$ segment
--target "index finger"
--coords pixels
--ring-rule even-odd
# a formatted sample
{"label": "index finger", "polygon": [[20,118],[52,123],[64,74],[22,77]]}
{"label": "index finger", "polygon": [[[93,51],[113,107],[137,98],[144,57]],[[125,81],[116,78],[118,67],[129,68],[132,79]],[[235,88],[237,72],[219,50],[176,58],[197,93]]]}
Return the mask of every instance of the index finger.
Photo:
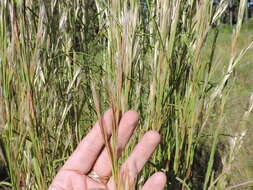
{"label": "index finger", "polygon": [[[62,169],[65,170],[72,170],[77,172],[81,174],[85,174],[89,172],[90,171],[102,148],[104,144],[104,140],[100,129],[99,122],[96,122],[96,123],[89,133],[87,135],[79,144],[68,160],[67,160]],[[107,132],[107,136],[109,137],[111,133],[111,127],[113,114],[111,109],[106,111],[102,117],[102,121],[105,128]]]}

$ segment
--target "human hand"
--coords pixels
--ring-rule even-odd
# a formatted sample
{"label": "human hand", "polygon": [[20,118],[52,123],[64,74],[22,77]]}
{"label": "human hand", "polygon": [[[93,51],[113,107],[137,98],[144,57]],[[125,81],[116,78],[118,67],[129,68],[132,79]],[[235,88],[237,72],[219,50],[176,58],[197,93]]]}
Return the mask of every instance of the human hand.
{"label": "human hand", "polygon": [[[114,190],[114,181],[113,183],[111,164],[107,151],[104,147],[104,142],[99,125],[98,121],[87,135],[79,144],[76,149],[58,173],[49,188],[49,190]],[[160,141],[160,135],[154,131],[149,131],[144,135],[131,154],[122,166],[121,171],[129,171],[129,176],[136,177],[150,157],[159,143]],[[117,149],[119,154],[120,155],[130,138],[138,122],[138,114],[134,111],[127,111],[122,117],[119,125],[118,138],[118,145]],[[166,179],[165,175],[162,172],[158,172],[149,178],[142,188],[142,190],[161,190],[165,187]],[[112,110],[108,110],[104,115],[102,119],[103,124],[107,130],[108,136],[111,134]],[[100,178],[92,177],[92,173],[97,175]],[[102,180],[107,179],[109,180]]]}

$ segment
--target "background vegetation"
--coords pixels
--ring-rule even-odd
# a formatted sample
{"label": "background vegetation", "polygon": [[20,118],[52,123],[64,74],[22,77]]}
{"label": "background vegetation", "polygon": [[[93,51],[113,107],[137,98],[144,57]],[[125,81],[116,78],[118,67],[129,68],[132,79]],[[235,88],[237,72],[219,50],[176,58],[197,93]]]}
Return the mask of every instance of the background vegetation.
{"label": "background vegetation", "polygon": [[215,6],[211,1],[184,0],[166,1],[162,0],[144,1],[117,1],[83,0],[61,1],[4,0],[0,2],[0,101],[1,155],[3,163],[0,187],[6,189],[47,189],[53,177],[97,118],[92,92],[92,88],[96,88],[103,111],[111,106],[110,100],[114,97],[116,108],[124,112],[129,109],[135,109],[140,113],[141,119],[138,129],[126,150],[123,159],[131,152],[132,148],[145,131],[151,129],[159,131],[163,137],[159,148],[139,177],[137,188],[155,171],[164,171],[168,179],[167,189],[226,189],[241,184],[240,189],[250,187],[252,176],[252,160],[248,156],[252,151],[250,121],[250,114],[253,108],[252,87],[252,45],[252,21],[244,26],[240,35],[246,2],[242,0],[238,4],[237,24],[229,27],[220,23],[228,8],[228,1],[224,0]]}

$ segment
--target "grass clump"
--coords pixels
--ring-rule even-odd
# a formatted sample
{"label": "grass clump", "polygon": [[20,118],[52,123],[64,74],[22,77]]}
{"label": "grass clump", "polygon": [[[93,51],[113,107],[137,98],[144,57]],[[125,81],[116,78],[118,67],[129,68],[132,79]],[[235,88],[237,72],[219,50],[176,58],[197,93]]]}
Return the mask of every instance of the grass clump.
{"label": "grass clump", "polygon": [[[0,48],[0,112],[3,116],[0,121],[3,156],[6,161],[8,176],[0,185],[14,189],[46,189],[59,168],[68,157],[102,111],[111,106],[115,111],[115,131],[112,137],[116,139],[118,121],[121,113],[131,109],[137,110],[141,117],[140,127],[125,152],[126,157],[131,151],[133,146],[146,130],[152,129],[160,132],[162,136],[162,143],[150,162],[140,176],[138,186],[155,171],[161,170],[166,173],[168,180],[167,189],[223,189],[229,185],[228,180],[230,173],[227,169],[236,152],[232,151],[223,164],[223,170],[219,172],[214,168],[220,137],[224,123],[224,111],[234,72],[243,57],[253,44],[247,44],[246,48],[239,51],[238,43],[246,1],[241,0],[236,28],[231,38],[231,49],[225,65],[225,72],[219,72],[218,61],[215,56],[220,41],[219,34],[220,20],[228,6],[228,2],[224,0],[217,6],[212,5],[212,1],[183,0],[169,1],[160,0],[132,1],[104,1],[96,0],[50,1],[14,0],[0,2],[0,40],[3,44]],[[201,165],[202,169],[200,173],[193,171],[196,165],[202,161],[198,156],[206,141],[211,144],[206,152],[208,164]],[[118,176],[117,167],[120,161],[115,158],[115,153],[112,149],[111,156],[114,168],[114,177]],[[250,106],[244,120],[250,115]],[[219,80],[214,82],[218,72]],[[198,180],[198,174],[204,175]],[[209,47],[209,53],[205,51]],[[116,140],[112,148],[116,146]]]}

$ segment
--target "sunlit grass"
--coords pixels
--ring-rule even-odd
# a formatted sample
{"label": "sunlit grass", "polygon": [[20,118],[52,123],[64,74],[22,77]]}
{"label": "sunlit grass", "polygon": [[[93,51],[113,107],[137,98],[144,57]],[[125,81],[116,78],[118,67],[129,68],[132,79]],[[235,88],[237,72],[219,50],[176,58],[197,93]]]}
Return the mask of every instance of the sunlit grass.
{"label": "sunlit grass", "polygon": [[[160,170],[166,173],[169,182],[166,188],[175,189],[199,188],[204,189],[224,188],[230,185],[231,170],[229,170],[237,150],[228,146],[222,157],[227,156],[223,163],[219,163],[223,168],[216,169],[216,155],[219,150],[221,135],[229,127],[226,121],[227,105],[230,100],[229,92],[237,87],[233,81],[238,77],[237,72],[251,62],[251,54],[244,52],[252,40],[252,36],[240,37],[243,14],[246,1],[241,0],[238,22],[234,30],[220,25],[220,19],[227,7],[227,1],[223,0],[217,8],[207,0],[200,3],[196,0],[178,0],[173,3],[169,1],[120,1],[114,0],[107,2],[98,0],[94,1],[41,1],[20,1],[0,1],[0,8],[0,77],[0,118],[1,138],[1,146],[9,175],[0,185],[14,189],[46,189],[59,168],[103,111],[111,106],[115,111],[113,146],[106,145],[111,152],[114,179],[119,179],[118,166],[122,160],[118,161],[115,157],[117,126],[121,113],[131,109],[138,110],[141,118],[140,125],[124,154],[123,159],[127,156],[143,133],[150,129],[159,131],[162,136],[162,141],[158,149],[139,177],[138,187],[154,172]],[[198,153],[203,152],[207,162],[201,165],[201,171],[195,168],[203,161]],[[250,110],[250,106],[241,112],[242,116]],[[237,149],[243,140],[238,139],[236,144]],[[243,28],[242,33],[247,33],[247,28]],[[248,114],[243,118],[248,120]],[[249,95],[245,102],[249,102]]]}

